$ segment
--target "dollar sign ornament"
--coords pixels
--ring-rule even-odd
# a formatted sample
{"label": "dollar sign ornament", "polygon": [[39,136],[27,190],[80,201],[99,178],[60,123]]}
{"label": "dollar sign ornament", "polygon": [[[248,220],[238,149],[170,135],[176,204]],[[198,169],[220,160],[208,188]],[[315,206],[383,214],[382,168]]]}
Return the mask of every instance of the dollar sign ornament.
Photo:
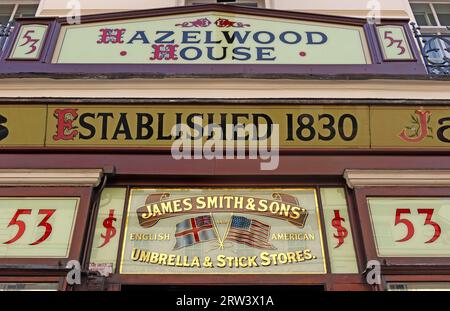
{"label": "dollar sign ornament", "polygon": [[104,219],[103,224],[104,228],[106,228],[106,232],[103,234],[101,234],[101,236],[104,240],[102,244],[97,248],[101,248],[109,243],[112,237],[113,238],[116,234],[116,229],[113,224],[113,222],[117,220],[114,216],[114,210],[110,210],[109,215],[108,217]]}
{"label": "dollar sign ornament", "polygon": [[332,221],[332,226],[336,229],[336,233],[333,234],[334,238],[338,239],[338,244],[333,248],[338,248],[343,244],[345,239],[348,235],[348,231],[342,226],[342,222],[346,222],[344,218],[340,216],[340,211],[338,210],[334,210],[334,217]]}

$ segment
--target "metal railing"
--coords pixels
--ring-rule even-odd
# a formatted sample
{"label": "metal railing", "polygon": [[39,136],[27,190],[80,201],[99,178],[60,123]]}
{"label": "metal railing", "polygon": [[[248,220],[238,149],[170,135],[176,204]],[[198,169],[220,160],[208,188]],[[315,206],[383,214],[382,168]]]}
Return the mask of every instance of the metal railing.
{"label": "metal railing", "polygon": [[[443,34],[439,35],[435,34],[420,34],[420,27],[413,22],[411,24],[413,32],[418,44],[425,65],[430,75],[450,75],[450,34]],[[450,29],[448,26],[447,28],[449,31]]]}
{"label": "metal railing", "polygon": [[14,22],[10,22],[5,25],[1,24],[0,25],[0,55],[1,55],[8,39],[11,34],[14,24]]}

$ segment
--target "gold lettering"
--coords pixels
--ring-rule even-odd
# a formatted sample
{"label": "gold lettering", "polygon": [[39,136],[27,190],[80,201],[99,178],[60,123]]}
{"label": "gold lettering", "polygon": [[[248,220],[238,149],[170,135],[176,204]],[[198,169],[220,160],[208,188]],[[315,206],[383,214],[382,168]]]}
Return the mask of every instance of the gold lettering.
{"label": "gold lettering", "polygon": [[270,206],[269,204],[269,209],[271,213],[276,214],[278,213],[280,207],[278,202],[271,202]]}
{"label": "gold lettering", "polygon": [[157,204],[153,204],[153,216],[160,215],[162,214]]}
{"label": "gold lettering", "polygon": [[185,205],[184,210],[187,211],[192,209],[192,207],[191,198],[186,198],[184,199],[183,200],[183,204]]}
{"label": "gold lettering", "polygon": [[168,258],[168,260],[167,264],[171,266],[174,266],[175,264],[175,255],[171,254],[170,254]]}
{"label": "gold lettering", "polygon": [[154,251],[151,255],[150,259],[150,263],[155,264],[158,262],[159,254],[155,252]]}
{"label": "gold lettering", "polygon": [[262,262],[261,263],[262,266],[269,266],[271,262],[269,256],[270,254],[267,252],[261,252],[259,256]]}
{"label": "gold lettering", "polygon": [[151,252],[141,251],[141,253],[139,259],[140,262],[149,262],[150,258]]}
{"label": "gold lettering", "polygon": [[268,200],[262,199],[260,201],[259,199],[259,204],[258,211],[264,212],[268,210],[267,201]]}
{"label": "gold lettering", "polygon": [[295,253],[291,252],[288,252],[287,254],[288,262],[291,263],[295,263],[296,261],[295,257]]}
{"label": "gold lettering", "polygon": [[208,208],[218,208],[218,197],[216,196],[208,196],[207,198],[207,202]]}
{"label": "gold lettering", "polygon": [[145,206],[146,210],[147,210],[146,212],[141,214],[141,216],[143,219],[147,219],[151,217],[152,216],[152,212],[150,206],[146,205],[148,206]]}
{"label": "gold lettering", "polygon": [[307,249],[303,251],[305,260],[310,260],[314,257],[311,255],[311,250]]}
{"label": "gold lettering", "polygon": [[240,197],[235,196],[234,199],[234,208],[237,209],[242,209],[243,207],[243,200],[244,198],[242,196]]}
{"label": "gold lettering", "polygon": [[231,196],[224,196],[224,198],[226,202],[226,208],[229,209],[231,208],[231,204],[230,201],[234,198]]}
{"label": "gold lettering", "polygon": [[290,217],[290,218],[294,219],[298,219],[300,216],[300,212],[297,210],[301,209],[297,206],[293,206],[291,210],[291,214],[292,213]]}
{"label": "gold lettering", "polygon": [[279,215],[283,215],[283,213],[285,217],[288,217],[289,216],[289,212],[291,205],[288,205],[284,203],[281,203],[281,205]]}
{"label": "gold lettering", "polygon": [[303,252],[304,251],[297,251],[296,254],[297,260],[298,262],[302,262],[304,261]]}
{"label": "gold lettering", "polygon": [[166,261],[168,256],[167,254],[161,253],[159,256],[158,264],[161,265],[166,265]]}
{"label": "gold lettering", "polygon": [[197,204],[196,208],[198,209],[202,209],[206,207],[205,198],[204,196],[198,196],[196,200]]}
{"label": "gold lettering", "polygon": [[175,212],[181,212],[182,210],[180,206],[181,205],[181,201],[179,200],[174,200],[173,202],[172,200],[173,206],[174,213]]}
{"label": "gold lettering", "polygon": [[160,202],[161,206],[161,210],[163,214],[169,213],[173,213],[172,206],[172,202],[174,201],[169,201],[165,202]]}
{"label": "gold lettering", "polygon": [[131,260],[136,261],[138,260],[140,254],[140,250],[135,248],[133,248],[132,251],[131,256]]}
{"label": "gold lettering", "polygon": [[195,256],[192,261],[191,266],[192,267],[196,267],[200,268],[200,266],[201,268],[200,261],[199,257]]}
{"label": "gold lettering", "polygon": [[219,255],[216,257],[217,263],[217,267],[222,268],[226,266],[225,257],[225,255]]}

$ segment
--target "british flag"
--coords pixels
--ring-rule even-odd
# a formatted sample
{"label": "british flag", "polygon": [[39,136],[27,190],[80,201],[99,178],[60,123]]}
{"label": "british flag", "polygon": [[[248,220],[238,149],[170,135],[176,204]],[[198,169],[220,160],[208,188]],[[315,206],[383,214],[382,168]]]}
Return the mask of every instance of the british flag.
{"label": "british flag", "polygon": [[275,247],[269,243],[270,226],[263,223],[254,219],[250,219],[242,216],[232,216],[230,228],[227,235],[226,240],[235,242],[241,244],[256,248],[263,249],[275,249]]}
{"label": "british flag", "polygon": [[200,243],[217,239],[217,237],[213,227],[211,216],[197,216],[199,217],[191,218],[187,219],[181,222],[176,225],[176,231],[175,235],[176,239],[176,244],[173,249],[178,249]]}

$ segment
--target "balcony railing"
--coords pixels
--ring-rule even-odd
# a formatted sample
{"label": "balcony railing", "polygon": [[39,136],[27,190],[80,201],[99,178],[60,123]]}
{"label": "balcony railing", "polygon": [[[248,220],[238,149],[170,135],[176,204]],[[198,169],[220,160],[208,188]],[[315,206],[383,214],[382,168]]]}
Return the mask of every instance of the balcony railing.
{"label": "balcony railing", "polygon": [[2,52],[11,33],[13,28],[14,22],[10,22],[5,25],[1,24],[0,25],[0,54],[1,56]]}
{"label": "balcony railing", "polygon": [[430,75],[450,75],[450,34],[437,35],[431,34],[420,34],[420,28],[416,24],[412,22],[412,28],[420,49],[424,63]]}

